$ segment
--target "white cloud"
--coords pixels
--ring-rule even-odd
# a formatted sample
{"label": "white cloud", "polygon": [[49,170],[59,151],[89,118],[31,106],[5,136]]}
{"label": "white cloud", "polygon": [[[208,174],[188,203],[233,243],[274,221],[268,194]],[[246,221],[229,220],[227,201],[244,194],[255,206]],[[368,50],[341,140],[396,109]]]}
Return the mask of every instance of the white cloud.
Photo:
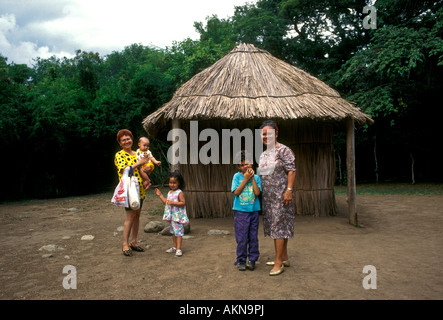
{"label": "white cloud", "polygon": [[51,52],[48,46],[38,46],[35,42],[28,41],[10,42],[9,40],[11,35],[13,35],[13,31],[19,29],[17,28],[15,15],[11,14],[5,14],[0,16],[0,54],[8,58],[8,62],[13,62],[19,64],[25,64],[32,65],[34,59],[38,57],[44,58],[48,58],[54,55],[61,57],[65,56],[72,58],[73,54],[61,51],[55,52]]}
{"label": "white cloud", "polygon": [[76,49],[98,52],[102,55],[121,50],[126,46],[135,43],[160,47],[172,46],[173,41],[181,41],[188,37],[198,40],[198,33],[194,30],[193,23],[197,21],[205,21],[206,17],[216,14],[221,18],[226,18],[232,16],[234,12],[234,6],[244,5],[248,0],[129,0],[125,1],[117,0],[66,0],[62,2],[53,0],[22,0],[18,1],[6,0],[6,4],[0,4],[0,12],[5,12],[0,18],[0,53],[17,63],[23,63],[32,64],[32,59],[38,57],[47,58],[53,55],[72,57]]}
{"label": "white cloud", "polygon": [[8,40],[7,39],[7,33],[14,29],[15,27],[16,22],[15,17],[13,14],[5,14],[0,16],[0,48],[7,49],[11,46]]}

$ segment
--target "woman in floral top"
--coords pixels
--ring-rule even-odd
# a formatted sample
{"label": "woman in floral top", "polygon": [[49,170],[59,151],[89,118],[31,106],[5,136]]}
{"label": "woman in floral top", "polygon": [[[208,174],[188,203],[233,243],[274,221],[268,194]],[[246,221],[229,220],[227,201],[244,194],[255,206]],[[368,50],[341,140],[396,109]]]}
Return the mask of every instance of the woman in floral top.
{"label": "woman in floral top", "polygon": [[289,259],[287,249],[288,239],[294,237],[294,224],[295,210],[293,199],[296,172],[295,163],[295,156],[290,148],[282,144],[277,142],[278,132],[278,128],[274,121],[266,121],[261,125],[262,133],[262,140],[267,149],[261,154],[259,162],[259,173],[262,183],[262,204],[264,235],[274,239],[275,255],[275,260],[266,264],[274,266],[269,275],[280,275],[284,270],[284,266],[289,267]]}

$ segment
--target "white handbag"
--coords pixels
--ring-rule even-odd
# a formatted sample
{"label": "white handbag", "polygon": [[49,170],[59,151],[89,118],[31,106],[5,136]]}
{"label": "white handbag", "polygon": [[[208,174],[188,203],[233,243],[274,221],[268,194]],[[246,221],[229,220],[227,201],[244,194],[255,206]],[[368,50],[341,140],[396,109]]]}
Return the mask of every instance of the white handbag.
{"label": "white handbag", "polygon": [[117,206],[124,207],[129,207],[128,196],[128,189],[130,180],[129,175],[129,167],[126,167],[123,172],[122,177],[115,189],[111,202]]}
{"label": "white handbag", "polygon": [[128,193],[128,197],[129,207],[134,210],[138,210],[140,207],[140,197],[139,186],[139,182],[137,178],[133,173],[133,171],[132,167],[128,167],[130,168],[129,176],[130,176],[129,182]]}

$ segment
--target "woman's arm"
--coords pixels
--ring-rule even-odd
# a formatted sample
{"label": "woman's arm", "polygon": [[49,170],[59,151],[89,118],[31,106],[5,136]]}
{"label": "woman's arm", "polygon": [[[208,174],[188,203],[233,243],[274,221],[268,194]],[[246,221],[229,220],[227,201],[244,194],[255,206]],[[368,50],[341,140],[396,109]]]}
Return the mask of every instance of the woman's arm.
{"label": "woman's arm", "polygon": [[138,159],[135,163],[131,165],[132,169],[134,169],[142,165],[147,163],[149,160],[149,158],[148,157],[144,157],[140,159]]}
{"label": "woman's arm", "polygon": [[[142,158],[138,160],[133,164],[131,165],[132,169],[134,169],[148,162],[150,160],[147,158]],[[122,168],[121,167],[120,172],[122,175],[123,171],[127,166],[126,166]]]}
{"label": "woman's arm", "polygon": [[289,205],[292,201],[292,197],[295,183],[296,171],[289,171],[288,174],[288,179],[287,188],[283,196],[283,201],[285,206]]}

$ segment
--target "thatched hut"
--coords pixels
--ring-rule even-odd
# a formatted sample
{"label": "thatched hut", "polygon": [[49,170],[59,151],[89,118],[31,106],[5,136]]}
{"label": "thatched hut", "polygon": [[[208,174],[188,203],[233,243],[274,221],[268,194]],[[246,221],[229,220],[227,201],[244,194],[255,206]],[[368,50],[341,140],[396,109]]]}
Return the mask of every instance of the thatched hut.
{"label": "thatched hut", "polygon": [[[347,128],[348,142],[348,194],[350,222],[356,225],[354,161],[354,124],[360,125],[372,123],[372,119],[342,97],[333,89],[318,79],[299,69],[272,56],[269,52],[257,48],[250,44],[241,44],[214,64],[196,75],[178,89],[171,100],[144,119],[143,126],[149,135],[166,137],[166,133],[172,128],[180,128],[187,133],[188,142],[201,140],[195,133],[191,133],[191,121],[198,121],[198,132],[210,128],[220,133],[225,129],[237,128],[241,131],[246,128],[257,129],[263,120],[271,119],[276,121],[279,127],[279,141],[291,147],[295,154],[297,171],[295,203],[297,215],[336,215],[336,204],[334,195],[335,173],[335,160],[333,146],[333,133],[335,128]],[[234,164],[192,164],[188,163],[177,165],[187,183],[186,195],[188,211],[191,217],[224,217],[232,214],[231,178],[237,169]],[[199,151],[195,148],[187,154],[188,159]],[[207,142],[199,141],[199,149]]]}

